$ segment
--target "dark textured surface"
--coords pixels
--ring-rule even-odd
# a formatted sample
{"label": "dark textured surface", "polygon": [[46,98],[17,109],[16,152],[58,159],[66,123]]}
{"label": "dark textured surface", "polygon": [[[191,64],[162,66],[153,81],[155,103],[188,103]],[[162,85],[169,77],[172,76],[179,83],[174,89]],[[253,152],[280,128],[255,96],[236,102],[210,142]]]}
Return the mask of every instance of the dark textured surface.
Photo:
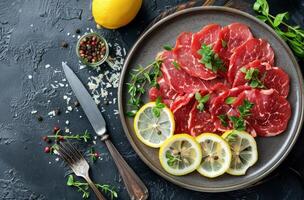
{"label": "dark textured surface", "polygon": [[[51,89],[50,84],[65,77],[62,73],[54,73],[54,69],[61,70],[61,61],[67,61],[74,70],[79,71],[78,75],[85,83],[89,74],[88,70],[78,70],[78,63],[74,50],[76,39],[66,35],[67,31],[74,35],[76,29],[80,28],[84,32],[87,27],[95,29],[95,24],[91,20],[90,1],[80,0],[0,0],[0,7],[0,98],[0,170],[0,199],[6,200],[49,199],[53,200],[74,199],[81,199],[81,195],[72,188],[65,186],[66,178],[64,177],[66,170],[60,162],[54,162],[55,157],[46,155],[43,151],[44,144],[41,140],[41,136],[50,133],[53,126],[58,125],[64,128],[67,118],[70,122],[69,127],[73,134],[87,129],[93,131],[85,118],[79,119],[79,115],[83,115],[82,111],[63,114],[55,118],[48,118],[47,113],[53,109],[59,107],[65,110],[66,104],[62,97],[65,93],[70,91],[70,88]],[[157,176],[141,161],[132,149],[122,131],[119,119],[113,115],[113,109],[117,109],[116,105],[104,106],[106,112],[105,116],[114,143],[122,154],[147,185],[150,191],[150,199],[156,200],[179,199],[251,199],[277,199],[296,200],[304,199],[303,181],[297,172],[304,173],[304,165],[303,161],[304,151],[304,135],[301,136],[287,159],[271,176],[267,181],[249,189],[226,193],[218,194],[198,193],[179,188]],[[115,31],[99,30],[111,43],[117,42],[121,46],[128,50],[151,20],[164,10],[185,1],[168,0],[144,1],[142,9],[136,19],[126,27]],[[103,144],[98,142],[96,146],[102,154],[102,159],[92,166],[93,179],[97,182],[111,183],[117,187],[119,194],[119,199],[128,200],[128,196],[114,165]],[[292,14],[292,22],[303,25],[304,1],[296,0],[292,1],[278,0],[271,0],[271,12],[289,10]],[[37,122],[35,116],[31,114],[31,110],[37,110],[44,118],[44,122]],[[60,45],[62,41],[66,41],[70,44],[68,49],[62,49]],[[51,64],[50,68],[46,69],[45,64]],[[28,76],[32,74],[33,78],[29,80]],[[92,74],[99,74],[93,70]],[[116,93],[115,88],[112,93]],[[71,101],[75,100],[73,96]]]}

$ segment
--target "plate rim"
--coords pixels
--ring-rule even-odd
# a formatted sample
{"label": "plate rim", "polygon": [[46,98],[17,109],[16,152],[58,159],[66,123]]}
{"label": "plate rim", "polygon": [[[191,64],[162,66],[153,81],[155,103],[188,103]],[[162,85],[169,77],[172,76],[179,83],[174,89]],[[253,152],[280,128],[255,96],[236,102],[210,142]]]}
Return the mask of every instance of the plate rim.
{"label": "plate rim", "polygon": [[[304,110],[303,101],[304,97],[303,88],[303,77],[301,72],[300,67],[294,55],[289,47],[283,39],[279,37],[273,29],[266,24],[262,22],[255,17],[245,12],[232,8],[221,6],[206,6],[204,7],[198,7],[188,8],[174,13],[169,15],[157,22],[142,34],[137,40],[129,51],[125,60],[122,70],[119,83],[118,92],[118,104],[120,120],[122,124],[125,134],[132,147],[137,154],[144,163],[154,172],[168,181],[174,184],[184,188],[200,192],[210,192],[214,193],[231,191],[245,188],[250,186],[262,179],[275,170],[283,161],[289,154],[292,148],[295,144],[300,133],[303,123],[303,114]],[[243,16],[258,23],[266,29],[282,44],[290,58],[297,73],[298,79],[301,84],[299,86],[300,90],[300,94],[299,96],[301,105],[299,121],[297,122],[297,126],[296,131],[292,139],[287,146],[285,151],[277,162],[273,166],[269,167],[266,171],[255,178],[248,181],[244,183],[220,188],[204,187],[184,184],[168,174],[161,171],[153,165],[150,162],[140,151],[138,147],[135,144],[132,138],[129,130],[126,123],[126,119],[122,102],[122,94],[125,76],[127,72],[127,69],[131,59],[134,52],[143,40],[156,28],[162,24],[180,15],[193,12],[197,12],[199,11],[222,11]]]}

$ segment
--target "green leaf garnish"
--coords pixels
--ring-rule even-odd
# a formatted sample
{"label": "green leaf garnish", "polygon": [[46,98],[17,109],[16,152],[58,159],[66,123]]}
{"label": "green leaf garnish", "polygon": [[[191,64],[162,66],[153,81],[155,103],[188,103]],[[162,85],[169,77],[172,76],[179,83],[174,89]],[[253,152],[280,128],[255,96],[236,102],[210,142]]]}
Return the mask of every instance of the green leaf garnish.
{"label": "green leaf garnish", "polygon": [[214,53],[211,47],[206,45],[207,44],[202,44],[201,49],[199,49],[197,53],[202,56],[200,63],[204,64],[206,68],[207,68],[213,71],[213,72],[217,72],[218,70],[222,71],[226,71],[226,69],[223,62],[219,57],[218,54]]}
{"label": "green leaf garnish", "polygon": [[173,47],[167,44],[163,46],[164,49],[168,51],[170,51],[174,48]]}
{"label": "green leaf garnish", "polygon": [[298,26],[292,26],[286,23],[286,21],[289,17],[288,12],[286,12],[280,13],[275,16],[271,15],[269,12],[269,6],[267,0],[256,0],[256,1],[253,6],[253,9],[259,14],[257,18],[271,26],[282,39],[286,41],[291,48],[295,54],[297,56],[300,58],[304,58],[304,30],[302,29]]}
{"label": "green leaf garnish", "polygon": [[222,115],[217,116],[219,120],[220,120],[222,125],[225,127],[229,126],[228,125],[228,121],[227,123],[228,117],[226,114],[222,114]]}
{"label": "green leaf garnish", "polygon": [[180,70],[180,66],[179,63],[178,63],[175,61],[172,62],[172,63],[175,68],[175,69]]}
{"label": "green leaf garnish", "polygon": [[180,156],[176,155],[174,155],[170,152],[172,151],[167,151],[165,157],[166,155],[167,160],[167,164],[172,167],[173,166],[178,162],[181,161]]}
{"label": "green leaf garnish", "polygon": [[[244,72],[245,76],[245,80],[247,80],[249,84],[252,88],[266,88],[262,82],[259,78],[259,73],[260,73],[258,69],[254,68],[251,68],[247,69],[243,67],[243,68],[240,69],[243,74]],[[264,72],[263,76],[265,79],[265,75],[266,75]]]}
{"label": "green leaf garnish", "polygon": [[165,108],[165,103],[164,105],[161,101],[161,97],[158,97],[155,102],[155,106],[152,108],[152,112],[154,116],[158,118],[160,115],[162,109]]}
{"label": "green leaf garnish", "polygon": [[229,120],[233,123],[233,128],[240,131],[246,130],[244,129],[246,128],[244,119],[242,117],[232,116],[228,116]]}
{"label": "green leaf garnish", "polygon": [[228,97],[225,99],[225,103],[231,105],[229,104],[233,104],[235,102],[236,98],[237,97]]}
{"label": "green leaf garnish", "polygon": [[209,100],[210,96],[210,94],[204,95],[206,96],[201,96],[200,92],[196,92],[195,94],[195,98],[198,102],[197,108],[199,111],[203,111],[204,109],[205,103]]}

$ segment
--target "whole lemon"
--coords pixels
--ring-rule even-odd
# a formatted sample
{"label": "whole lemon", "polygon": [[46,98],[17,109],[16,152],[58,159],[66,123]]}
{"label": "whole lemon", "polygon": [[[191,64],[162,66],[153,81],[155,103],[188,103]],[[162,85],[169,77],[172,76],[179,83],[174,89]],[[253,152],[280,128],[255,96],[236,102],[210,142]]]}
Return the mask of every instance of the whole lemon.
{"label": "whole lemon", "polygon": [[93,0],[92,5],[92,13],[96,23],[106,28],[111,29],[115,29],[124,26],[134,19],[138,12],[142,4],[142,0]]}

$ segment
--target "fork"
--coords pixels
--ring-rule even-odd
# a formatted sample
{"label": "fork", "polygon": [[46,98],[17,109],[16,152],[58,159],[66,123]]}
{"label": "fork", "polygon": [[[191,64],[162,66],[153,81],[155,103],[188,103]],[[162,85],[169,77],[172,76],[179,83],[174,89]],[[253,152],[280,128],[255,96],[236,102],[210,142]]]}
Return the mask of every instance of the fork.
{"label": "fork", "polygon": [[98,189],[92,181],[89,176],[89,165],[82,155],[71,143],[67,142],[64,142],[59,144],[58,152],[59,154],[63,159],[70,167],[77,177],[78,176],[84,178],[94,192],[98,199],[99,200],[106,200],[106,199]]}

